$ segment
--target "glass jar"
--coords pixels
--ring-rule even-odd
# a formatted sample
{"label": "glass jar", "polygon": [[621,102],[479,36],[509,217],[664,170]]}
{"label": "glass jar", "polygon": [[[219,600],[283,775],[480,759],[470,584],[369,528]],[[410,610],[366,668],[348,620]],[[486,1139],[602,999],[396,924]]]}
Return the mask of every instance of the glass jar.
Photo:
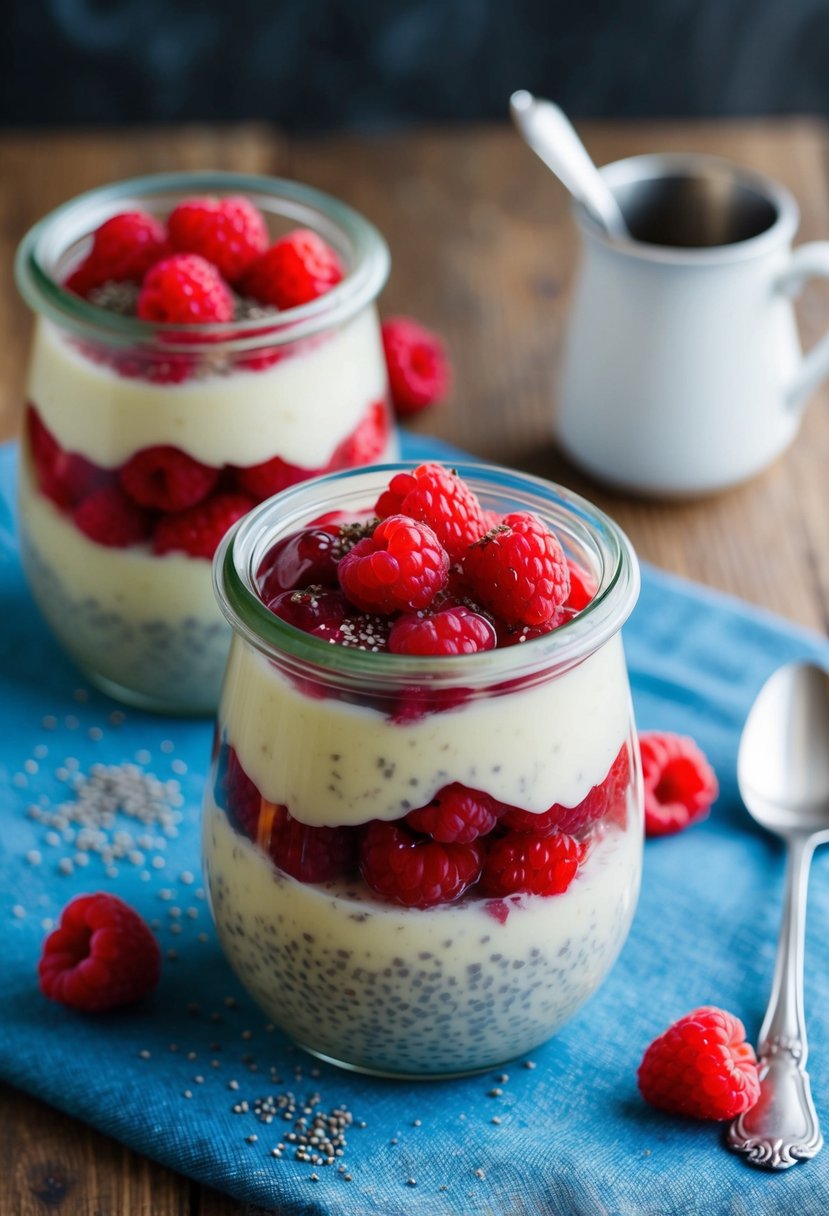
{"label": "glass jar", "polygon": [[[304,633],[271,614],[256,595],[257,572],[273,543],[318,520],[363,517],[401,464],[334,475],[291,489],[253,512],[223,543],[214,563],[217,597],[234,633],[220,704],[213,766],[205,798],[203,843],[207,887],[220,942],[238,976],[269,1016],[302,1047],[336,1064],[384,1076],[442,1076],[481,1071],[528,1051],[552,1035],[598,987],[623,945],[637,900],[642,854],[641,785],[629,686],[620,631],[638,595],[638,565],[627,540],[613,523],[588,503],[542,480],[496,468],[458,467],[486,509],[533,511],[556,532],[569,558],[597,584],[593,601],[563,626],[523,644],[459,657],[416,657],[341,647]],[[398,821],[454,782],[488,795],[516,821],[554,810],[578,851],[578,870],[562,894],[490,897],[473,885],[453,902],[414,908],[373,894],[349,859],[374,820]],[[332,848],[340,851],[342,874],[320,882],[319,858]],[[491,849],[506,818],[480,844]]]}
{"label": "glass jar", "polygon": [[[77,197],[45,217],[22,240],[15,265],[20,292],[36,314],[20,465],[20,537],[24,565],[35,599],[58,640],[95,684],[127,703],[167,712],[215,712],[230,634],[212,595],[210,565],[217,529],[275,491],[316,474],[392,458],[397,454],[375,300],[389,273],[388,251],[376,228],[342,202],[302,185],[277,179],[220,173],[178,173],[120,182]],[[265,215],[271,241],[297,225],[315,230],[338,252],[346,270],[341,283],[308,304],[278,313],[247,307],[245,318],[228,324],[156,325],[91,303],[60,286],[88,253],[93,230],[118,212],[139,209],[163,218],[186,197],[244,195]],[[198,461],[211,488],[193,527],[197,537],[187,553],[170,546],[168,516],[127,503],[125,523],[108,505],[106,486],[130,494],[122,472],[130,460],[148,449],[172,447]],[[167,530],[164,544],[157,541],[162,524]]]}

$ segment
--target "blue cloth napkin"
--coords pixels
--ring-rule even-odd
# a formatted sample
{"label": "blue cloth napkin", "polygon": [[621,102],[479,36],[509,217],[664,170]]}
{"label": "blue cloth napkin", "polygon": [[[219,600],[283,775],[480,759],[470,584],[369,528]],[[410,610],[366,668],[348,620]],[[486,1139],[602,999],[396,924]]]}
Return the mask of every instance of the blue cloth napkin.
{"label": "blue cloth napkin", "polygon": [[[829,645],[818,637],[721,596],[645,568],[641,600],[625,631],[639,727],[675,729],[696,736],[717,770],[723,792],[709,820],[680,836],[648,842],[641,900],[628,944],[605,986],[554,1040],[500,1074],[417,1084],[373,1080],[319,1063],[286,1043],[242,992],[217,947],[199,878],[200,795],[210,747],[211,724],[148,716],[123,709],[88,687],[50,638],[27,593],[18,561],[13,521],[13,450],[0,452],[0,703],[3,712],[0,739],[0,1076],[184,1174],[288,1216],[519,1216],[671,1216],[790,1213],[824,1216],[829,1208],[829,1151],[779,1176],[755,1171],[724,1149],[719,1127],[665,1116],[648,1108],[638,1097],[635,1074],[644,1047],[671,1022],[701,1003],[716,1003],[739,1014],[755,1038],[769,990],[782,893],[783,857],[775,842],[751,826],[737,795],[734,771],[739,732],[754,694],[776,665],[804,656],[829,662]],[[154,924],[165,956],[162,982],[153,998],[138,1009],[100,1018],[82,1016],[43,999],[36,985],[36,966],[45,933],[71,895],[94,890],[115,891]],[[121,863],[110,877],[98,857],[64,874],[74,850],[26,810],[33,805],[51,812],[70,797],[72,774],[127,760],[164,781],[179,781],[182,797],[177,836],[146,842],[145,858]],[[829,856],[818,853],[812,878],[805,996],[813,1053],[810,1065],[816,1105],[829,1125]],[[259,1122],[253,1112],[255,1099],[290,1091],[325,1114],[344,1103],[355,1117],[338,1165],[314,1167],[270,1152],[293,1124]],[[432,441],[409,439],[409,456],[444,455]]]}

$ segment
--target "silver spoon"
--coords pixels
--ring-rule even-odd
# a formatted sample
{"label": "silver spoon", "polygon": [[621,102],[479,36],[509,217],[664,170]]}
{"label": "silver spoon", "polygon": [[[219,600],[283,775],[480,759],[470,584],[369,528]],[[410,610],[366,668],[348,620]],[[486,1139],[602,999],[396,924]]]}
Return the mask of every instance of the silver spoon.
{"label": "silver spoon", "polygon": [[744,726],[738,754],[738,783],[745,806],[757,822],[783,839],[787,846],[786,891],[772,991],[757,1048],[760,1067],[760,1099],[754,1108],[735,1119],[727,1134],[728,1147],[746,1154],[750,1164],[780,1170],[819,1153],[823,1141],[805,1067],[808,1052],[803,1001],[804,934],[809,867],[815,846],[829,840],[829,673],[812,664],[796,663],[778,669],[761,689]]}
{"label": "silver spoon", "polygon": [[515,124],[525,141],[539,157],[558,177],[574,197],[583,204],[610,237],[619,239],[630,235],[616,199],[604,181],[575,130],[563,111],[552,102],[537,98],[525,90],[518,90],[510,97],[510,113]]}

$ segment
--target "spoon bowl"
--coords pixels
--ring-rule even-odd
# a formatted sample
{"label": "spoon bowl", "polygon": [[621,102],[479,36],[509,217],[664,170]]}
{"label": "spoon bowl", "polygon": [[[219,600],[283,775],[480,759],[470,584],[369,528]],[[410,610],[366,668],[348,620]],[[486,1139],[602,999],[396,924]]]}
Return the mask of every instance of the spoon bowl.
{"label": "spoon bowl", "polygon": [[803,993],[805,923],[809,868],[815,846],[829,839],[829,673],[812,663],[795,663],[778,669],[763,686],[745,722],[738,754],[738,785],[747,810],[760,825],[783,838],[787,846],[786,889],[771,996],[758,1041],[760,1095],[756,1105],[737,1118],[728,1129],[727,1144],[754,1165],[780,1170],[817,1155],[824,1144],[805,1066],[808,1054]]}

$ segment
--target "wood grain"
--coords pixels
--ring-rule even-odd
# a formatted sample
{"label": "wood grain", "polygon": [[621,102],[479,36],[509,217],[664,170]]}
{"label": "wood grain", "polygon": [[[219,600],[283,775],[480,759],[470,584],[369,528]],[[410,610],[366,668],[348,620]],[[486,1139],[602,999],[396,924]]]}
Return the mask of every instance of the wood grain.
{"label": "wood grain", "polygon": [[[786,456],[748,485],[709,499],[677,505],[642,501],[609,492],[584,477],[558,454],[551,438],[556,372],[578,248],[565,193],[506,125],[499,127],[422,130],[394,136],[291,141],[259,126],[1,135],[0,148],[6,186],[0,200],[0,257],[4,273],[0,301],[0,439],[15,432],[23,396],[29,320],[10,279],[14,248],[27,227],[57,203],[86,188],[124,176],[176,168],[219,168],[293,176],[341,196],[369,216],[388,238],[394,267],[381,303],[384,314],[410,312],[444,334],[453,352],[457,385],[449,407],[424,415],[414,427],[439,435],[479,455],[562,481],[592,498],[624,525],[640,555],[680,574],[699,579],[826,632],[829,625],[829,394],[824,388],[809,408],[800,437]],[[11,1167],[0,1171],[0,1213],[18,1216],[123,1216],[183,1214],[190,1216],[253,1216],[253,1210],[183,1179],[27,1097],[0,1086],[0,1144]],[[780,179],[796,194],[802,210],[801,241],[829,236],[825,127],[813,121],[790,120],[717,124],[583,124],[583,135],[599,163],[649,150],[700,150],[725,155]],[[805,290],[799,310],[807,344],[829,326],[829,292],[815,284]]]}

